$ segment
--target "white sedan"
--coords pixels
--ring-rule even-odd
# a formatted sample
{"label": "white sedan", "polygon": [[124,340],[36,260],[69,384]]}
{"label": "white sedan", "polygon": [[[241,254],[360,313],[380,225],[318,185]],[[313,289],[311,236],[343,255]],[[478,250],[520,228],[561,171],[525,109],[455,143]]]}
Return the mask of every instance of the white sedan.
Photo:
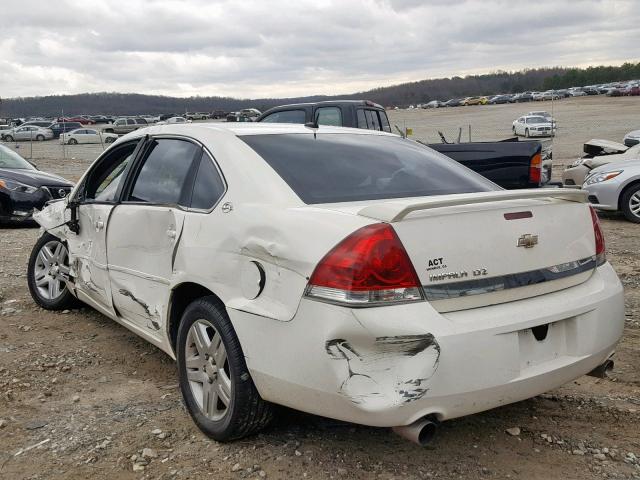
{"label": "white sedan", "polygon": [[525,115],[515,120],[512,124],[512,132],[516,135],[521,135],[527,137],[545,137],[554,136],[556,128],[553,122],[544,117],[535,115]]}
{"label": "white sedan", "polygon": [[73,145],[80,144],[106,144],[115,142],[120,137],[116,134],[112,133],[106,133],[99,130],[88,128],[81,128],[60,134],[60,143]]}
{"label": "white sedan", "polygon": [[97,159],[66,200],[51,203],[34,217],[45,231],[34,246],[26,274],[33,301],[45,309],[68,309],[75,297],[128,328],[177,360],[180,389],[191,418],[206,435],[223,442],[256,433],[270,421],[276,404],[350,422],[390,428],[422,445],[430,441],[439,422],[529,398],[590,373],[601,375],[609,366],[625,319],[622,284],[606,259],[603,232],[582,191],[569,189],[503,190],[460,164],[416,142],[383,132],[324,126],[313,128],[290,124],[206,123],[151,127],[125,135]]}
{"label": "white sedan", "polygon": [[180,116],[174,116],[176,117],[171,117],[166,120],[156,122],[156,125],[179,124],[188,123],[190,123],[193,121]]}

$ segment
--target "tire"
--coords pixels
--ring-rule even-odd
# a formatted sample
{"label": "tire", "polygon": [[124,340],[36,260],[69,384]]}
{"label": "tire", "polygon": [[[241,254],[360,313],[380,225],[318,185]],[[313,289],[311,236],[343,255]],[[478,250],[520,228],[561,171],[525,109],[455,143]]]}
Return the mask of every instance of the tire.
{"label": "tire", "polygon": [[528,138],[530,137],[529,131],[527,128],[525,131],[525,137]]}
{"label": "tire", "polygon": [[71,145],[77,145],[78,143],[78,141],[76,139],[72,138],[70,140],[69,138],[68,144]]}
{"label": "tire", "polygon": [[111,143],[113,143],[115,140],[115,138],[109,137],[107,137],[104,142],[108,144]]}
{"label": "tire", "polygon": [[621,208],[624,215],[627,220],[634,223],[640,223],[640,184],[635,184],[624,191],[621,200]]}
{"label": "tire", "polygon": [[[208,437],[221,442],[231,441],[253,434],[266,427],[273,418],[274,406],[261,398],[248,371],[240,343],[225,311],[215,297],[207,296],[192,302],[186,309],[182,317],[177,336],[177,358],[180,387],[186,407],[197,426]],[[222,366],[216,366],[216,358]]]}
{"label": "tire", "polygon": [[71,308],[77,305],[78,301],[73,296],[60,276],[69,273],[68,254],[66,244],[56,237],[48,233],[44,233],[37,241],[32,250],[28,263],[27,280],[30,293],[34,301],[41,307],[48,310],[62,310]]}
{"label": "tire", "polygon": [[45,139],[46,138],[42,135],[37,135],[36,137],[36,141],[44,141]]}
{"label": "tire", "polygon": [[9,143],[14,141],[14,139],[11,135],[7,135],[5,136],[4,137],[4,141]]}

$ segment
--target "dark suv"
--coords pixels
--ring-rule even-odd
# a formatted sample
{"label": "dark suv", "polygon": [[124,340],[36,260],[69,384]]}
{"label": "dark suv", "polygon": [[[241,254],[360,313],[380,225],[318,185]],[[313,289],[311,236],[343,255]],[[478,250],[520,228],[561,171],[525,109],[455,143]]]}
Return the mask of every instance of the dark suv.
{"label": "dark suv", "polygon": [[272,108],[258,117],[257,122],[281,123],[316,123],[320,125],[328,125],[378,130],[392,132],[385,109],[376,103],[366,100],[336,100],[313,103],[306,103],[285,105]]}
{"label": "dark suv", "polygon": [[54,138],[59,138],[62,133],[65,133],[79,128],[83,128],[82,124],[78,122],[53,122],[50,126],[46,127],[53,131],[54,135]]}

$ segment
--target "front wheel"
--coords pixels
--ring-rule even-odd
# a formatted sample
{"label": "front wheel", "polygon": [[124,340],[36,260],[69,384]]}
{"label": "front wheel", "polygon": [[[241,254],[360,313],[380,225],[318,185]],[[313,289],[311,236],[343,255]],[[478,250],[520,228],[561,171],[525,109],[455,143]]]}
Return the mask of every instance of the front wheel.
{"label": "front wheel", "polygon": [[4,136],[4,138],[5,142],[9,142],[9,143],[14,141],[14,139],[11,135],[8,135]]}
{"label": "front wheel", "polygon": [[115,140],[115,138],[111,137],[107,137],[104,142],[107,143],[113,143]]}
{"label": "front wheel", "polygon": [[621,199],[621,204],[623,213],[626,219],[634,223],[640,223],[640,183],[631,187],[624,192]]}
{"label": "front wheel", "polygon": [[78,144],[78,141],[74,138],[70,138],[68,142],[70,145],[74,145]]}
{"label": "front wheel", "polygon": [[47,232],[38,239],[32,250],[28,264],[27,281],[31,296],[38,305],[47,310],[61,310],[73,307],[75,303],[75,299],[68,289],[66,282],[69,276],[69,262],[67,246],[60,240]]}
{"label": "front wheel", "polygon": [[46,138],[42,135],[37,135],[36,140],[37,141],[44,141],[45,139]]}
{"label": "front wheel", "polygon": [[214,297],[203,297],[190,304],[183,314],[177,337],[177,357],[180,387],[187,408],[196,425],[208,436],[220,442],[233,440],[252,434],[267,426],[273,416],[273,406],[261,398],[249,374],[241,347],[227,314]]}

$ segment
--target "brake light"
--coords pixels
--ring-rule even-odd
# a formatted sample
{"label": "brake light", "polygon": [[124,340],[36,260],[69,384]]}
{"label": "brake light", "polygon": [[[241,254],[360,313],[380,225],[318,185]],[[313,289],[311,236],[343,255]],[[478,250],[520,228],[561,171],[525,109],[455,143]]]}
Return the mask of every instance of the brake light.
{"label": "brake light", "polygon": [[540,153],[536,153],[531,159],[529,171],[529,179],[530,183],[540,184],[541,180],[542,160]]}
{"label": "brake light", "polygon": [[602,231],[597,213],[593,207],[589,206],[591,215],[594,232],[595,239],[596,261],[598,266],[604,264],[606,261],[606,254],[605,241],[604,236]]}
{"label": "brake light", "polygon": [[359,229],[347,237],[326,254],[316,267],[310,279],[306,292],[306,296],[332,302],[355,306],[383,305],[392,303],[423,300],[423,298],[419,280],[404,247],[391,226],[387,224],[373,224]]}

